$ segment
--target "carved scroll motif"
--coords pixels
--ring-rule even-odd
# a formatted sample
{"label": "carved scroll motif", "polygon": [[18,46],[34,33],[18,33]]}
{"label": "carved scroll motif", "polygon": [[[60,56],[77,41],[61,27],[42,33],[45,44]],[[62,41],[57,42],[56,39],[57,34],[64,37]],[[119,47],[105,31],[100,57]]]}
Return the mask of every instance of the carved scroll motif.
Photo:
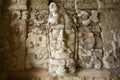
{"label": "carved scroll motif", "polygon": [[103,52],[102,49],[102,41],[100,33],[101,34],[100,28],[98,24],[99,23],[98,12],[97,10],[93,10],[87,11],[78,9],[77,3],[75,1],[75,8],[77,15],[78,19],[78,23],[80,24],[78,28],[78,59],[79,57],[78,61],[81,67],[82,65],[82,68],[93,69],[91,68],[99,69],[103,66],[102,65],[101,61]]}

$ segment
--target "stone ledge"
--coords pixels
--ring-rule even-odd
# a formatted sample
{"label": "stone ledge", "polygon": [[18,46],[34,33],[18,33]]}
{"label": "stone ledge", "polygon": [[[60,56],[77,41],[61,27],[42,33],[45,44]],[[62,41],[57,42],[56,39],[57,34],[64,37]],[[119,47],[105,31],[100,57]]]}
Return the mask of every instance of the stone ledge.
{"label": "stone ledge", "polygon": [[80,76],[86,77],[84,76],[91,77],[101,77],[99,78],[103,77],[101,78],[106,78],[110,77],[111,74],[112,73],[106,70],[85,70],[78,73],[79,77]]}
{"label": "stone ledge", "polygon": [[16,76],[16,77],[23,76],[27,76],[31,75],[35,77],[49,76],[49,74],[47,70],[42,68],[37,69],[28,70],[14,71],[8,71],[0,73],[1,74],[5,75],[3,74],[7,75]]}
{"label": "stone ledge", "polygon": [[[112,76],[110,75],[116,75],[117,73],[117,76],[120,72],[120,69],[103,69],[99,70],[91,69],[89,70],[82,70],[84,71],[77,70],[77,72],[73,75],[70,76],[74,76],[85,77],[89,77],[104,78],[108,78]],[[1,75],[10,75],[14,77],[15,76],[16,77],[27,76],[42,77],[46,77],[44,76],[49,77],[51,77],[46,69],[41,68],[41,69],[26,70],[24,71],[9,71],[1,73],[0,74]]]}

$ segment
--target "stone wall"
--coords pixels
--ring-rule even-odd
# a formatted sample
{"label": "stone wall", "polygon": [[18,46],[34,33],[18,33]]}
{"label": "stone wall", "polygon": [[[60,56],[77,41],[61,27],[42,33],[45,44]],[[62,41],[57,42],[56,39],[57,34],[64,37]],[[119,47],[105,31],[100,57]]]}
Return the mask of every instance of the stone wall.
{"label": "stone wall", "polygon": [[1,42],[0,49],[0,80],[120,80],[120,22],[119,24],[120,18],[120,0],[10,0],[4,1],[6,0],[1,0],[0,3],[0,44]]}

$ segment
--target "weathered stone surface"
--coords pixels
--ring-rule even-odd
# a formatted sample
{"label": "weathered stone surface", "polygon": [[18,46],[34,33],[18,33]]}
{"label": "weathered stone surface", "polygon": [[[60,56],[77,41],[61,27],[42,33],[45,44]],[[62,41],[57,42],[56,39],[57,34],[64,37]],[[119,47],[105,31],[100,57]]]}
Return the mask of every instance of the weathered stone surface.
{"label": "weathered stone surface", "polygon": [[98,8],[97,1],[95,0],[75,0],[76,7],[79,9],[97,9]]}
{"label": "weathered stone surface", "polygon": [[28,34],[28,37],[26,41],[27,53],[25,64],[27,69],[30,69],[36,67],[36,68],[39,67],[47,67],[47,63],[46,65],[47,61],[46,63],[48,56],[47,52],[46,35],[41,33],[43,32],[39,29],[38,28],[34,28],[36,29],[32,29],[34,30]]}
{"label": "weathered stone surface", "polygon": [[120,17],[120,1],[118,0],[5,0],[0,0],[0,80],[119,80],[120,78],[120,23],[119,25]]}
{"label": "weathered stone surface", "polygon": [[[51,58],[50,60],[49,67],[49,71],[52,76],[58,76],[56,75],[62,76],[67,75],[65,74],[69,73],[67,74],[75,72],[75,63],[74,59],[76,54],[75,55],[76,41],[76,35],[74,26],[70,25],[69,22],[70,24],[69,18],[66,12],[60,12],[62,13],[57,12],[58,10],[58,9],[55,3],[51,3],[50,6],[50,12],[48,20],[49,32],[49,39],[48,37],[49,43],[49,49],[50,54],[49,58]],[[57,63],[53,65],[54,61],[62,62],[61,61],[63,62],[61,63]],[[59,20],[60,18],[64,18],[66,20],[62,21],[64,20]],[[53,59],[52,62],[51,64],[51,59]],[[64,16],[59,16],[62,15]]]}
{"label": "weathered stone surface", "polygon": [[105,7],[108,8],[119,8],[120,4],[120,2],[118,1],[114,1],[114,0],[110,2],[105,2]]}
{"label": "weathered stone surface", "polygon": [[27,0],[10,0],[12,1],[8,4],[10,4],[9,9],[13,9],[16,10],[14,9],[19,10],[27,10]]}
{"label": "weathered stone surface", "polygon": [[35,9],[48,10],[48,4],[49,0],[30,0],[31,6],[31,8]]}

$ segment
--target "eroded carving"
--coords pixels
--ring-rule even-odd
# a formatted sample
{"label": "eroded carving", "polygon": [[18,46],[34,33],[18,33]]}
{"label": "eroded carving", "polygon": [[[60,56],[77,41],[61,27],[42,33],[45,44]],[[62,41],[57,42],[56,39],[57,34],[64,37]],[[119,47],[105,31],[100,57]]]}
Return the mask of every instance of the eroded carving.
{"label": "eroded carving", "polygon": [[[98,23],[99,22],[98,15],[98,11],[94,10],[93,10],[89,13],[85,11],[80,10],[79,13],[78,13],[77,9],[76,12],[79,14],[77,15],[80,19],[80,21],[78,22],[82,23],[83,26],[88,26],[92,23],[90,22]],[[91,14],[90,15],[90,13],[91,13]]]}
{"label": "eroded carving", "polygon": [[103,60],[105,68],[116,68],[120,66],[120,59],[117,57],[120,57],[120,50],[119,52],[120,48],[120,41],[119,43],[120,35],[120,30],[118,29],[113,29],[112,31],[111,29],[112,37],[111,41],[112,45],[111,43],[108,48],[109,48],[109,50],[105,52],[105,54],[103,58]]}
{"label": "eroded carving", "polygon": [[44,32],[42,31],[38,28],[36,28],[31,31],[33,32],[28,33],[28,37],[26,41],[27,53],[25,64],[27,69],[30,69],[36,67],[45,67],[46,69],[47,65],[47,64],[44,63],[47,62],[48,55],[47,54],[47,49],[46,45],[47,47],[46,40],[46,34],[41,32]]}
{"label": "eroded carving", "polygon": [[18,11],[20,10],[13,10],[15,11],[9,10],[10,11],[4,10],[7,12],[3,15],[6,16],[2,19],[6,20],[4,25],[1,26],[5,26],[6,24],[6,30],[4,36],[4,44],[5,48],[4,50],[4,54],[3,56],[5,60],[4,61],[4,65],[2,66],[6,67],[3,69],[8,70],[24,70],[24,62],[25,50],[26,46],[25,48],[25,43],[24,43],[26,39],[26,19],[28,19],[24,17],[24,19],[21,17],[26,16],[28,15],[26,14],[21,14],[23,13],[27,13],[27,11],[22,11],[24,10]]}
{"label": "eroded carving", "polygon": [[29,25],[29,31],[28,29],[29,32],[33,30],[31,29],[35,29],[33,28],[35,27],[41,28],[41,30],[46,30],[47,25],[46,27],[48,16],[48,11],[46,10],[35,10],[31,11],[30,17],[28,25]]}
{"label": "eroded carving", "polygon": [[[111,79],[115,80],[119,80],[120,75],[116,76],[118,72],[114,75],[114,68],[120,68],[120,32],[119,28],[117,29],[113,29],[110,33],[111,26],[105,25],[111,22],[108,21],[111,19],[111,14],[118,14],[117,8],[112,10],[110,6],[115,6],[119,0],[97,0],[98,6],[94,7],[95,0],[60,0],[62,1],[56,0],[49,0],[57,3],[51,3],[49,7],[49,15],[48,12],[48,0],[11,0],[10,6],[10,13],[3,10],[0,11],[3,15],[4,18],[1,18],[0,33],[0,43],[1,41],[0,48],[0,65],[1,71],[2,69],[9,70],[23,70],[25,65],[25,69],[40,68],[47,68],[52,76],[62,76],[74,73],[76,69],[76,64],[77,62],[77,67],[81,70],[76,72],[78,72],[77,76],[72,76],[58,77],[66,80],[72,79],[91,80],[107,80]],[[106,76],[101,75],[101,69],[104,69],[109,72]],[[112,22],[113,22],[112,27],[116,25],[118,19],[116,17],[114,22],[114,16]],[[108,27],[108,32],[106,37],[106,34],[101,34],[101,32],[105,32]],[[109,73],[111,77],[103,79],[102,77],[108,77]],[[93,75],[97,70],[99,72],[95,75]],[[88,74],[90,69],[91,71],[89,76]],[[112,5],[111,2],[116,2]],[[108,9],[103,7],[110,7]],[[83,70],[87,71],[85,73],[81,73],[85,71]],[[36,80],[41,78],[39,76]],[[105,40],[109,38],[111,40]],[[15,80],[16,78],[10,78]],[[75,4],[72,3],[75,1]],[[113,69],[113,73],[112,71],[111,69]],[[26,38],[27,35],[27,40]],[[99,79],[98,77],[99,74]],[[22,78],[17,78],[18,79]],[[102,35],[102,39],[101,36]]]}
{"label": "eroded carving", "polygon": [[58,9],[55,3],[51,3],[49,7],[50,12],[48,20],[48,24],[50,25],[54,24],[58,24],[58,19],[59,15],[57,11],[58,11]]}
{"label": "eroded carving", "polygon": [[79,63],[83,68],[92,69],[90,68],[100,69],[102,66],[101,60],[103,55],[102,52],[103,52],[102,49],[102,40],[100,35],[101,33],[100,28],[98,22],[99,24],[98,12],[97,10],[85,11],[81,10],[77,8],[77,4],[75,1],[75,9],[77,14],[79,27],[78,28],[78,42],[79,40],[78,45],[78,56],[80,60],[79,59]]}
{"label": "eroded carving", "polygon": [[[71,31],[71,28],[65,28],[65,26],[63,25],[58,24],[58,25],[51,26],[49,35],[50,39],[50,53],[51,53],[50,55],[53,61],[56,60],[56,61],[60,61],[64,62],[60,64],[58,63],[56,64],[56,68],[58,65],[58,68],[56,69],[54,69],[51,67],[55,72],[56,70],[56,74],[59,75],[63,75],[68,71],[72,73],[75,71],[75,64],[74,59],[75,53],[74,49],[75,45],[74,46],[75,42],[75,39],[74,41],[75,37],[75,31],[74,33],[72,29]],[[51,66],[53,62],[51,62],[50,64]],[[62,74],[61,71],[64,71]],[[63,66],[63,67],[61,66],[62,64]],[[74,39],[71,38],[73,38],[74,36]]]}
{"label": "eroded carving", "polygon": [[[67,26],[63,24],[57,23],[59,22],[53,22],[57,20],[58,16],[53,16],[55,17],[49,17],[48,22],[52,24],[49,24],[50,29],[49,30],[49,47],[50,53],[49,58],[50,56],[49,63],[49,71],[53,77],[54,76],[58,75],[61,76],[68,74],[66,73],[71,73],[75,72],[75,54],[76,40],[75,42],[76,38],[76,32],[74,28],[70,25],[67,24]],[[54,4],[55,8],[56,11],[56,4],[54,3],[51,3],[50,5],[50,10],[54,11],[54,9],[51,9],[54,7],[51,7]],[[65,14],[64,17],[65,19],[69,19],[65,17]],[[62,23],[64,22],[62,21],[61,21]],[[51,13],[50,14],[51,16]]]}

